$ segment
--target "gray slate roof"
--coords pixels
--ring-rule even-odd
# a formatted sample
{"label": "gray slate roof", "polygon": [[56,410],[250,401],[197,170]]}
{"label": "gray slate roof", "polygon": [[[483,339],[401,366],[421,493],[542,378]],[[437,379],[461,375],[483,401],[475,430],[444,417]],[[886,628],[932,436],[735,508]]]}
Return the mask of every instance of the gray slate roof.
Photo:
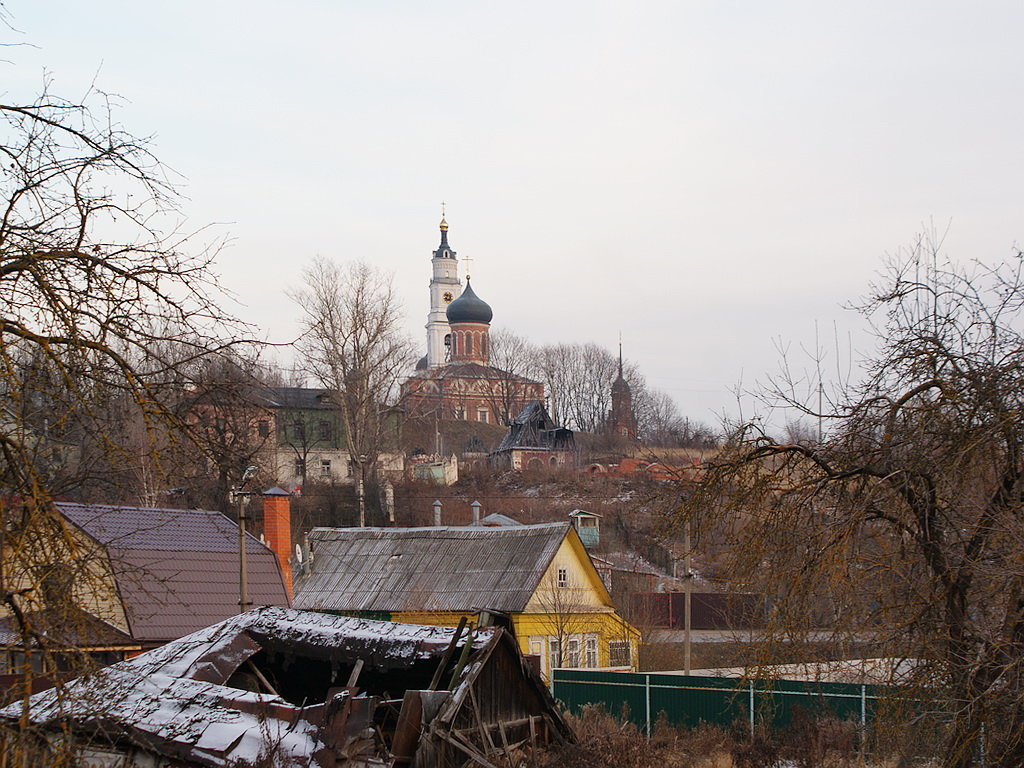
{"label": "gray slate roof", "polygon": [[[127,615],[131,635],[138,641],[152,643],[169,641],[236,614],[238,610],[238,526],[219,512],[200,510],[179,510],[64,503],[57,503],[58,509],[68,520],[106,548],[113,566],[118,590]],[[249,598],[255,606],[267,605],[288,606],[288,600],[279,566],[272,550],[249,534],[247,541],[247,556],[249,575]]]}
{"label": "gray slate roof", "polygon": [[398,612],[419,610],[467,612],[488,608],[508,612],[522,612],[570,528],[567,522],[503,527],[361,528],[340,529],[316,528],[308,535],[313,555],[312,571],[293,599],[296,607],[317,610]]}

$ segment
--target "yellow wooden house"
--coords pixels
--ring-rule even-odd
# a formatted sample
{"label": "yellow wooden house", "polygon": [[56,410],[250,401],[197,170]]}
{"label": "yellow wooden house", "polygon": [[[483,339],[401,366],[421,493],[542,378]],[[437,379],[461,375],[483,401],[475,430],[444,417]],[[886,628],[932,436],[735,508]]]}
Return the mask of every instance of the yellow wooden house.
{"label": "yellow wooden house", "polygon": [[542,674],[547,678],[554,667],[635,670],[640,633],[617,614],[608,592],[574,528],[568,522],[500,527],[360,528],[317,528],[309,534],[311,560],[309,571],[298,588],[292,604],[298,608],[412,623],[455,626],[463,615],[473,621],[482,610],[508,615],[522,652],[540,657]]}

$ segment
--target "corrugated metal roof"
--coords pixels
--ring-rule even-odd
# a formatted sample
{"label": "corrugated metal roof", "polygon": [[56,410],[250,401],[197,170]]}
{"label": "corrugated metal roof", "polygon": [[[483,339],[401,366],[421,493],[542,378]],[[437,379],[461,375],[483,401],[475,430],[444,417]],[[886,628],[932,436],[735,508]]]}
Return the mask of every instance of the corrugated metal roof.
{"label": "corrugated metal roof", "polygon": [[508,527],[468,527],[315,529],[308,535],[313,554],[312,570],[293,600],[296,607],[322,610],[399,612],[416,610],[465,612],[488,608],[509,612],[522,612],[570,528],[568,522]]}
{"label": "corrugated metal roof", "polygon": [[[239,591],[238,526],[219,512],[200,510],[181,510],[59,503],[57,507],[64,516],[107,549],[133,637],[142,642],[167,642],[236,614],[238,610]],[[288,606],[288,598],[276,558],[269,548],[250,534],[247,539],[249,598],[253,605]]]}

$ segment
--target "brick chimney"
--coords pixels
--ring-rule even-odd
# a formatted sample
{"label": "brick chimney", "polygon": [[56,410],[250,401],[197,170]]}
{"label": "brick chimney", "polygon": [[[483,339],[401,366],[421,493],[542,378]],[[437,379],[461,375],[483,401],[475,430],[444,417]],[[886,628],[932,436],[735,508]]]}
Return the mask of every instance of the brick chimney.
{"label": "brick chimney", "polygon": [[264,528],[264,538],[271,550],[275,553],[282,572],[287,593],[290,602],[292,598],[292,569],[290,561],[292,556],[291,523],[290,514],[290,494],[277,486],[263,492]]}

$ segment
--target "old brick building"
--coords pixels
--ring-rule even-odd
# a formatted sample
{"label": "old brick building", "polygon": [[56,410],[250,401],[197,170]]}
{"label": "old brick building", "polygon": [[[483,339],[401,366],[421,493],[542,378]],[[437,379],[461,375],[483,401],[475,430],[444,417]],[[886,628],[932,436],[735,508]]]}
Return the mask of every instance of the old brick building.
{"label": "old brick building", "polygon": [[448,224],[441,218],[441,242],[432,259],[433,275],[430,285],[430,308],[427,325],[427,354],[418,362],[414,373],[402,385],[402,402],[409,416],[433,416],[442,420],[459,419],[504,425],[530,401],[544,399],[544,389],[541,383],[490,365],[490,346],[489,331],[493,313],[492,308],[475,294],[467,273],[465,287],[457,298],[453,295],[459,286],[457,258],[447,241]]}

